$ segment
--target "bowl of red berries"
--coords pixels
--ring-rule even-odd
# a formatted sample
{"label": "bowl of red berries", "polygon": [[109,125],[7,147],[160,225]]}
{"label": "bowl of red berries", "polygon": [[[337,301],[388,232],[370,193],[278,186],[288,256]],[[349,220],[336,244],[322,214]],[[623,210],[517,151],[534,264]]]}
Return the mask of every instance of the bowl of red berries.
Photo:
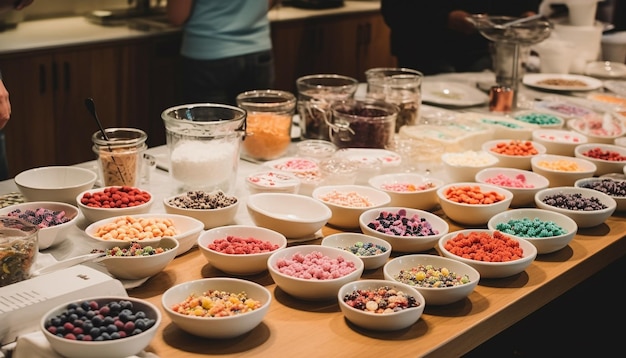
{"label": "bowl of red berries", "polygon": [[140,214],[148,213],[153,203],[153,195],[149,192],[136,187],[126,186],[110,186],[105,188],[92,189],[81,192],[76,198],[76,203],[86,220],[90,222],[95,222],[104,219],[118,216]]}

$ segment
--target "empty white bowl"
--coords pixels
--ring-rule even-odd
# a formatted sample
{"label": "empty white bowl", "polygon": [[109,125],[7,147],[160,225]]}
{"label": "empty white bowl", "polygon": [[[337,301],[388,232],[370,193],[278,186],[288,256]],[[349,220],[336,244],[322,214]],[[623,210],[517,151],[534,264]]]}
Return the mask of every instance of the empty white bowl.
{"label": "empty white bowl", "polygon": [[376,269],[383,266],[388,260],[392,251],[392,246],[389,242],[373,236],[360,233],[345,232],[332,234],[326,237],[322,240],[321,245],[324,246],[339,248],[354,253],[363,261],[365,270],[369,270]]}
{"label": "empty white bowl", "polygon": [[438,202],[436,191],[440,186],[444,184],[443,180],[432,177],[428,177],[415,173],[389,173],[375,176],[369,179],[369,185],[385,192],[390,196],[391,200],[389,204],[391,206],[403,207],[424,210],[430,210],[437,206]]}
{"label": "empty white bowl", "polygon": [[[487,224],[488,228],[492,230],[498,230],[506,234],[525,239],[535,246],[538,254],[545,254],[555,252],[567,246],[576,235],[578,227],[575,221],[563,214],[553,211],[543,209],[529,208],[522,208],[509,210],[495,215]],[[553,235],[555,229],[554,224],[565,232]],[[545,228],[547,231],[540,231],[540,228]]]}
{"label": "empty white bowl", "polygon": [[332,213],[328,207],[317,200],[305,195],[280,193],[257,193],[249,196],[247,200],[247,210],[252,220],[256,225],[276,231],[282,234],[288,239],[293,239],[312,238],[328,221],[331,217]]}
{"label": "empty white bowl", "polygon": [[626,180],[607,177],[591,177],[577,180],[574,184],[575,187],[587,188],[597,190],[612,197],[616,202],[616,211],[626,211]]}
{"label": "empty white bowl", "polygon": [[513,208],[534,205],[534,195],[540,190],[549,187],[549,181],[541,175],[531,171],[512,168],[493,167],[484,169],[477,173],[475,177],[475,182],[500,186],[508,190],[513,194],[513,198],[510,204]]}
{"label": "empty white bowl", "polygon": [[114,187],[108,187],[92,189],[81,192],[75,198],[74,202],[79,208],[86,220],[91,223],[108,218],[125,215],[134,215],[148,213],[150,210],[154,201],[154,196],[146,190],[135,188],[149,196],[149,200],[140,205],[124,207],[96,207],[87,205],[82,202],[82,199],[87,195],[92,195],[100,194],[112,188],[121,188],[119,185]]}
{"label": "empty white bowl", "polygon": [[[480,274],[476,269],[460,261],[435,255],[423,254],[415,254],[396,257],[388,262],[383,269],[383,273],[386,280],[397,281],[410,285],[422,294],[428,305],[444,305],[459,301],[469,296],[478,284],[480,279]],[[426,272],[430,269],[426,266],[431,266],[437,273],[426,275],[422,278],[418,272]],[[443,273],[443,268],[447,269],[447,273]]]}
{"label": "empty white bowl", "polygon": [[[231,224],[235,221],[235,217],[238,210],[240,201],[237,197],[219,192],[188,192],[163,199],[164,208],[166,213],[188,216],[203,222],[205,230],[217,227]],[[184,199],[190,201],[185,205],[176,203]]]}
{"label": "empty white bowl", "polygon": [[[243,225],[230,225],[216,228],[205,231],[199,236],[197,241],[200,251],[210,264],[214,267],[226,273],[236,275],[252,275],[260,273],[267,270],[267,261],[270,255],[277,250],[284,249],[287,245],[287,240],[283,234],[263,227]],[[209,247],[217,242],[222,242],[221,249],[219,250]],[[238,239],[232,244],[224,244],[229,240]],[[228,249],[239,249],[239,250],[231,252],[225,250]],[[256,246],[259,251],[250,251]]]}
{"label": "empty white bowl", "polygon": [[576,180],[587,177],[593,176],[597,168],[595,164],[586,159],[574,157],[548,154],[543,154],[531,158],[532,171],[545,177],[549,182],[549,187],[573,186]]}
{"label": "empty white bowl", "polygon": [[[130,357],[138,354],[148,347],[158,330],[162,320],[161,311],[151,303],[142,299],[123,296],[103,296],[91,297],[87,296],[79,300],[68,301],[54,307],[44,314],[40,321],[40,330],[52,349],[61,356],[71,358],[82,358],[86,357],[103,358]],[[90,302],[95,301],[101,307],[113,302],[129,301],[132,305],[131,312],[134,317],[137,312],[142,312],[146,319],[152,323],[147,329],[140,333],[131,335],[118,339],[84,341],[73,339],[68,339],[49,332],[44,326],[52,319],[68,311],[68,306],[76,304],[82,306],[83,302]]]}
{"label": "empty white bowl", "polygon": [[[445,215],[452,220],[458,223],[470,226],[476,226],[485,225],[491,217],[498,213],[508,209],[513,199],[513,192],[498,186],[490,184],[471,182],[462,182],[460,183],[453,183],[442,186],[437,192],[441,208]],[[447,193],[451,190],[456,190],[460,188],[468,188],[469,186],[480,191],[481,194],[492,194],[497,196],[502,199],[493,203],[479,204],[471,204],[454,201],[449,199]]]}
{"label": "empty white bowl", "polygon": [[445,174],[449,180],[449,182],[470,182],[474,180],[476,173],[485,168],[497,166],[499,165],[499,161],[497,157],[485,151],[479,151],[449,152],[442,154],[441,157]]}
{"label": "empty white bowl", "polygon": [[[161,297],[162,308],[174,324],[182,330],[195,336],[216,339],[226,339],[240,336],[251,331],[261,323],[268,312],[272,301],[272,296],[269,290],[261,285],[248,280],[233,278],[207,278],[181,283],[166,290]],[[176,304],[182,303],[191,296],[202,297],[205,293],[212,291],[222,291],[234,294],[245,293],[248,299],[260,302],[260,307],[250,311],[222,317],[216,316],[211,317],[197,316],[176,312],[171,308]]]}
{"label": "empty white bowl", "polygon": [[574,156],[575,147],[581,144],[588,143],[588,138],[582,134],[574,131],[563,129],[539,129],[532,132],[532,141],[543,145],[546,149],[547,154],[570,156]]}
{"label": "empty white bowl", "polygon": [[34,202],[19,203],[6,207],[0,209],[0,215],[7,215],[19,209],[20,213],[11,214],[10,216],[26,215],[25,219],[29,222],[38,225],[33,222],[37,217],[42,217],[32,214],[28,214],[27,211],[35,211],[39,209],[45,209],[54,212],[65,213],[62,215],[70,220],[68,222],[45,227],[39,227],[38,234],[38,247],[40,251],[56,245],[64,241],[67,237],[67,233],[70,228],[74,226],[79,216],[79,211],[76,206],[61,202],[34,201]]}
{"label": "empty white bowl", "polygon": [[[382,207],[368,210],[361,214],[359,220],[359,224],[362,232],[368,235],[377,237],[390,243],[394,252],[421,252],[429,250],[436,246],[438,239],[449,231],[449,227],[448,223],[437,215],[430,212],[416,209],[397,207]],[[407,227],[415,228],[420,230],[420,232],[406,232]],[[408,224],[405,224],[402,216],[406,218]],[[398,230],[392,232],[391,228],[395,228]]]}
{"label": "empty white bowl", "polygon": [[76,197],[79,193],[92,188],[97,178],[97,174],[90,170],[83,168],[72,166],[51,166],[49,167],[42,167],[26,170],[16,175],[14,181],[19,190],[27,201],[39,201],[62,202],[74,205],[76,204]]}
{"label": "empty white bowl", "polygon": [[327,186],[321,186],[313,190],[312,197],[325,205],[332,211],[332,217],[328,220],[328,224],[341,228],[347,229],[359,227],[359,216],[364,212],[370,209],[386,206],[391,202],[391,197],[383,191],[366,185],[331,185]]}
{"label": "empty white bowl", "polygon": [[[275,252],[268,258],[268,267],[270,275],[278,287],[286,293],[296,298],[304,300],[330,300],[336,298],[341,285],[358,280],[362,275],[364,268],[364,263],[359,257],[352,253],[339,248],[319,245],[301,245],[289,247]],[[311,277],[303,278],[297,277],[301,273],[312,266],[316,266],[316,270],[322,278]],[[321,270],[321,258],[325,258],[324,262],[332,261],[325,269]],[[318,265],[312,265],[311,262],[314,258],[318,261]]]}
{"label": "empty white bowl", "polygon": [[[593,227],[601,224],[614,213],[617,207],[616,201],[608,195],[593,189],[571,186],[565,186],[563,187],[548,188],[540,191],[535,195],[535,203],[538,208],[557,212],[566,215],[575,221],[579,228],[584,228]],[[570,196],[573,195],[579,195],[584,199],[590,199],[594,198],[606,208],[595,210],[575,210],[558,207],[545,202],[546,198],[550,198],[562,195]]]}
{"label": "empty white bowl", "polygon": [[[369,330],[378,331],[394,331],[408,328],[417,322],[420,318],[426,305],[425,299],[417,289],[401,283],[384,280],[368,279],[345,283],[338,291],[337,298],[340,309],[346,319],[355,325]],[[397,311],[386,313],[375,313],[354,307],[346,302],[355,292],[364,291],[377,291],[382,287],[396,291],[401,296],[405,297],[410,301],[415,302],[415,307],[409,307]]]}
{"label": "empty white bowl", "polygon": [[[509,239],[517,241],[522,251],[522,256],[514,260],[495,262],[477,260],[458,255],[448,250],[446,247],[447,242],[454,239],[458,235],[465,239],[474,233],[481,235],[488,235],[493,238],[495,231],[487,229],[467,229],[448,233],[441,238],[438,243],[438,249],[443,256],[462,262],[471,266],[479,272],[481,278],[499,278],[508,277],[523,272],[534,260],[537,254],[537,250],[535,246],[526,240],[508,235]],[[481,243],[476,243],[478,250],[489,250]]]}
{"label": "empty white bowl", "polygon": [[[482,150],[498,158],[498,166],[526,170],[531,170],[531,158],[536,155],[546,153],[546,147],[539,143],[528,140],[524,141],[505,139],[487,141],[482,144]],[[514,146],[518,147],[523,146],[528,150],[526,152],[514,154],[504,154],[501,150]]]}
{"label": "empty white bowl", "polygon": [[[166,251],[157,254],[142,256],[112,256],[108,255],[98,261],[105,266],[108,272],[116,278],[120,279],[133,280],[147,278],[155,275],[162,271],[175,258],[179,245],[178,240],[168,237],[164,237],[157,243],[148,245],[154,248],[162,248]],[[124,249],[130,247],[132,243],[126,243],[117,247]],[[143,248],[149,244],[140,244]]]}
{"label": "empty white bowl", "polygon": [[586,144],[581,144],[575,148],[575,155],[576,157],[585,159],[595,164],[596,166],[595,176],[599,176],[612,173],[617,173],[622,174],[626,163],[626,147],[612,144],[596,143],[588,143]]}
{"label": "empty white bowl", "polygon": [[[179,245],[176,251],[177,256],[189,251],[196,243],[198,237],[202,231],[204,225],[201,221],[187,216],[181,215],[161,213],[150,213],[146,214],[128,215],[109,218],[97,221],[89,225],[84,231],[87,235],[97,247],[106,248],[110,248],[133,241],[154,244],[158,243],[162,237],[168,236],[177,240]],[[175,230],[175,235],[168,234],[170,230],[161,229],[163,235],[150,238],[137,239],[137,234],[131,231],[127,238],[118,239],[105,237],[97,232],[103,233],[115,229],[117,225],[123,227],[132,224],[146,223],[140,226],[145,228],[149,225],[154,225],[150,223],[160,223],[169,222]]]}

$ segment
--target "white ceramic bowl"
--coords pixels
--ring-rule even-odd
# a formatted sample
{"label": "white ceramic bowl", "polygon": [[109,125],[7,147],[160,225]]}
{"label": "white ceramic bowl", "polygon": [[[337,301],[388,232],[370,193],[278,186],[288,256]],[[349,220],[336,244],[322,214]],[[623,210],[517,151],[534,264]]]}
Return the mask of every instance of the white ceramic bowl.
{"label": "white ceramic bowl", "polygon": [[[597,190],[610,196],[616,201],[616,211],[626,211],[626,180],[608,177],[591,177],[577,180],[574,184],[575,187],[588,188]],[[604,184],[603,181],[607,181]]]}
{"label": "white ceramic bowl", "polygon": [[[138,189],[150,195],[150,199],[146,202],[140,205],[120,208],[114,208],[96,207],[85,205],[80,201],[87,195],[92,195],[101,193],[114,187],[105,187],[103,188],[89,189],[78,194],[74,199],[74,204],[76,204],[87,221],[92,223],[101,220],[108,218],[125,215],[132,215],[148,213],[150,210],[154,201],[154,196],[146,190]],[[120,188],[118,185],[114,188]]]}
{"label": "white ceramic bowl", "polygon": [[[490,184],[471,182],[462,182],[460,183],[453,183],[442,186],[437,192],[441,208],[447,217],[458,223],[470,226],[478,226],[485,225],[491,217],[498,213],[508,209],[513,199],[513,192],[498,186]],[[502,197],[502,199],[493,203],[481,204],[470,204],[458,202],[451,200],[447,197],[446,193],[452,189],[471,187],[479,189],[481,193],[492,193]]]}
{"label": "white ceramic bowl", "polygon": [[321,243],[322,246],[334,247],[349,251],[357,255],[364,262],[364,270],[372,270],[383,266],[388,260],[392,251],[392,246],[389,242],[373,236],[360,233],[345,232],[332,234],[324,238]]}
{"label": "white ceramic bowl", "polygon": [[512,168],[493,167],[484,169],[477,173],[475,177],[475,182],[500,186],[508,190],[514,195],[509,207],[515,208],[526,206],[534,206],[534,195],[540,190],[548,187],[549,183],[548,179],[539,174],[535,173],[531,171]]}
{"label": "white ceramic bowl", "polygon": [[[268,289],[252,281],[234,278],[206,278],[181,283],[166,290],[163,294],[161,300],[163,309],[172,322],[182,330],[195,336],[216,339],[226,339],[240,336],[251,331],[262,322],[269,310],[273,296]],[[201,297],[206,292],[215,290],[238,294],[244,291],[248,298],[260,302],[261,306],[251,311],[230,316],[220,317],[209,317],[193,316],[176,312],[171,308],[176,304],[183,302],[191,295]]]}
{"label": "white ceramic bowl", "polygon": [[[557,212],[566,215],[575,221],[579,228],[587,228],[596,226],[601,224],[614,213],[617,207],[616,201],[608,195],[593,189],[571,186],[565,186],[563,187],[548,188],[538,192],[535,196],[535,203],[538,208]],[[545,199],[561,194],[566,195],[575,195],[580,194],[582,198],[588,199],[595,198],[607,208],[599,210],[573,210],[550,205],[544,202]]]}
{"label": "white ceramic bowl", "polygon": [[253,194],[265,192],[273,192],[297,194],[300,188],[300,179],[294,175],[288,172],[283,172],[276,170],[263,170],[265,171],[260,171],[249,174],[245,179],[246,185],[250,194]]}
{"label": "white ceramic bowl", "polygon": [[[274,253],[268,258],[268,267],[270,275],[278,287],[286,293],[298,299],[313,301],[324,300],[330,300],[336,298],[340,287],[347,283],[358,280],[362,275],[364,268],[364,263],[359,257],[352,253],[339,248],[319,245],[299,245],[285,248]],[[291,268],[291,265],[284,265],[292,262],[295,255],[312,258],[312,254],[332,260],[333,262],[325,272],[326,273],[331,270],[333,276],[324,279],[314,278],[302,278],[281,272],[279,268],[278,264],[286,268]],[[338,267],[341,265],[345,269],[342,273]],[[341,264],[337,263],[339,257],[343,259]],[[348,272],[351,268],[352,272]]]}
{"label": "white ceramic bowl", "polygon": [[[313,191],[312,196],[314,199],[327,206],[333,214],[327,223],[339,228],[350,229],[359,227],[359,216],[367,210],[380,207],[387,206],[391,201],[390,195],[381,190],[365,185],[330,185],[328,186],[320,186]],[[337,201],[329,201],[329,197],[337,198]]]}
{"label": "white ceramic bowl", "polygon": [[[429,250],[436,246],[438,239],[449,231],[449,227],[448,223],[437,215],[430,212],[421,210],[401,207],[381,207],[365,211],[359,218],[359,224],[362,232],[368,235],[377,237],[390,243],[394,252],[421,252]],[[420,232],[406,233],[407,226],[419,228]],[[402,215],[412,224],[410,225],[397,225],[394,223],[403,223]],[[388,229],[392,227],[396,228],[401,234],[397,235]],[[422,230],[430,232],[427,236]],[[406,213],[401,214],[402,209]]]}
{"label": "white ceramic bowl", "polygon": [[523,122],[510,118],[506,116],[486,113],[470,112],[461,113],[461,118],[468,118],[478,123],[483,126],[494,129],[493,139],[510,139],[529,140],[531,139],[532,131],[539,128],[539,126],[531,123]]}
{"label": "white ceramic bowl", "polygon": [[438,243],[438,249],[443,256],[462,262],[471,266],[479,272],[481,278],[500,278],[507,277],[521,273],[533,262],[537,254],[537,250],[535,246],[526,240],[508,235],[512,239],[518,241],[519,246],[522,250],[522,257],[514,260],[502,262],[493,262],[481,261],[460,256],[448,251],[445,247],[448,241],[460,235],[466,237],[472,233],[488,234],[493,237],[494,231],[487,229],[466,229],[448,233],[441,238]]}
{"label": "white ceramic bowl", "polygon": [[[234,275],[252,275],[267,271],[267,261],[270,255],[277,250],[284,249],[287,245],[287,239],[283,234],[263,227],[243,225],[229,225],[208,230],[200,234],[197,241],[200,251],[210,264],[214,267],[226,273]],[[218,241],[218,246],[224,249],[224,251],[208,247],[214,244]],[[260,248],[262,244],[262,250],[258,252],[245,251],[254,247]],[[230,252],[225,251],[227,248],[232,250],[241,249],[241,251]],[[229,239],[239,239],[227,245]],[[247,246],[242,240],[249,241]]]}
{"label": "white ceramic bowl", "polygon": [[288,239],[299,239],[311,237],[327,223],[332,214],[329,208],[318,201],[308,196],[296,194],[276,193],[261,193],[250,195],[247,200],[247,210],[253,222],[258,226],[264,227],[278,232],[282,234]]}
{"label": "white ceramic bowl", "polygon": [[390,206],[404,207],[425,210],[430,210],[437,206],[438,202],[436,194],[436,189],[444,184],[443,180],[432,177],[428,177],[415,173],[389,173],[375,176],[369,179],[369,185],[388,194],[391,197]]}
{"label": "white ceramic bowl", "polygon": [[[169,221],[175,229],[176,234],[170,235],[164,230],[160,230],[166,235],[149,238],[137,239],[136,242],[154,244],[159,242],[161,237],[168,236],[177,240],[179,245],[176,251],[176,256],[180,255],[188,251],[197,243],[197,239],[203,229],[204,224],[199,220],[186,216],[173,214],[159,213],[149,213],[147,214],[127,215],[99,220],[86,227],[85,232],[95,245],[101,248],[110,248],[121,245],[133,240],[138,237],[136,233],[129,235],[130,239],[109,239],[96,234],[103,228],[107,228],[111,225],[130,224],[139,223],[145,221],[162,222]],[[108,232],[109,230],[101,230]]]}
{"label": "white ceramic bowl", "polygon": [[547,154],[570,156],[574,156],[575,147],[581,144],[588,143],[588,138],[582,134],[574,131],[562,129],[539,129],[532,132],[532,141],[543,145],[546,149]]}
{"label": "white ceramic bowl", "polygon": [[531,158],[536,155],[546,153],[546,147],[539,143],[531,141],[521,141],[528,149],[534,149],[536,153],[513,154],[504,154],[498,151],[498,149],[514,143],[510,142],[520,142],[520,141],[507,139],[503,139],[497,140],[488,141],[482,144],[482,150],[489,153],[497,158],[498,158],[498,166],[501,167],[513,168],[525,170],[531,170]]}
{"label": "white ceramic bowl", "polygon": [[442,160],[444,171],[450,182],[469,182],[473,181],[476,174],[481,170],[490,167],[498,166],[499,162],[498,158],[488,152],[482,151],[449,152],[442,154],[441,158]]}
{"label": "white ceramic bowl", "polygon": [[[163,203],[166,213],[188,216],[196,219],[202,222],[205,230],[234,223],[236,214],[238,210],[240,201],[236,196],[219,193],[196,193],[183,193],[163,199]],[[177,204],[177,200],[189,200],[188,204]],[[210,198],[216,199],[212,202]],[[208,198],[206,200],[200,198]]]}
{"label": "white ceramic bowl", "polygon": [[[64,357],[73,358],[82,358],[86,357],[101,358],[107,358],[128,357],[136,355],[143,351],[150,343],[155,336],[158,330],[162,320],[161,311],[155,306],[148,301],[136,298],[123,296],[99,296],[97,297],[86,297],[79,300],[68,301],[56,306],[44,314],[40,321],[40,329],[53,350]],[[66,311],[69,304],[80,304],[83,302],[95,301],[102,307],[108,303],[113,302],[118,302],[122,300],[132,302],[132,310],[134,313],[141,311],[145,313],[146,318],[153,321],[153,325],[142,333],[127,336],[123,338],[98,341],[82,341],[60,337],[49,332],[45,327],[46,322],[50,319]]]}
{"label": "white ceramic bowl", "polygon": [[524,110],[513,113],[510,117],[513,119],[521,122],[534,124],[538,126],[543,129],[560,129],[564,126],[565,122],[564,118],[556,114],[538,110]]}
{"label": "white ceramic bowl", "polygon": [[[402,282],[413,287],[423,295],[428,305],[444,305],[459,301],[469,296],[478,284],[480,277],[479,272],[471,266],[459,261],[435,255],[423,254],[416,254],[397,257],[389,261],[383,268],[383,273],[386,280]],[[449,272],[448,276],[443,277],[444,281],[438,280],[434,282],[447,282],[451,284],[455,282],[454,286],[445,286],[433,287],[433,283],[429,278],[437,276],[430,276],[424,279],[416,279],[417,272],[423,272],[429,264],[440,273],[445,267]],[[402,271],[406,276],[398,277]]]}
{"label": "white ceramic bowl", "polygon": [[[531,159],[532,171],[545,177],[549,182],[549,187],[573,186],[575,181],[582,178],[593,176],[597,168],[595,164],[586,159],[574,157],[548,154],[544,154],[536,156]],[[561,168],[569,168],[573,165],[577,165],[577,170],[565,170]]]}
{"label": "white ceramic bowl", "polygon": [[[578,227],[575,221],[563,214],[553,211],[543,209],[529,208],[520,208],[506,211],[495,215],[487,224],[488,228],[492,230],[498,230],[506,234],[525,239],[535,246],[538,254],[545,254],[557,251],[567,246],[576,235]],[[549,236],[547,231],[542,237],[540,233],[530,233],[525,229],[533,229],[538,230],[541,226],[551,231],[553,225],[560,227],[565,233]],[[525,225],[520,225],[522,221],[527,221]],[[533,221],[537,225],[532,225]]]}
{"label": "white ceramic bowl", "polygon": [[[392,282],[385,280],[368,279],[345,283],[338,291],[337,297],[340,309],[346,319],[355,325],[365,329],[376,331],[395,331],[405,329],[416,323],[420,318],[426,305],[424,297],[414,288],[398,282]],[[344,298],[356,291],[372,291],[377,290],[382,287],[386,287],[404,293],[404,296],[413,297],[417,305],[416,307],[412,307],[389,313],[379,313],[369,312],[353,307],[347,303]]]}
{"label": "white ceramic bowl", "polygon": [[624,147],[612,144],[594,143],[589,143],[585,144],[581,144],[575,148],[575,155],[576,157],[585,159],[595,164],[596,166],[595,176],[599,176],[612,173],[617,173],[622,174],[626,163],[626,147]]}
{"label": "white ceramic bowl", "polygon": [[625,135],[626,133],[626,129],[621,119],[608,113],[605,115],[607,116],[599,115],[595,117],[587,118],[581,117],[569,119],[566,124],[567,128],[571,130],[579,133],[587,137],[589,143],[596,143],[613,144],[615,139]]}
{"label": "white ceramic bowl", "polygon": [[97,178],[97,174],[90,170],[83,168],[72,166],[51,166],[49,167],[42,167],[26,170],[16,175],[14,181],[19,190],[27,201],[41,201],[62,202],[74,205],[76,204],[76,197],[79,193],[92,188]]}
{"label": "white ceramic bowl", "polygon": [[[142,256],[106,256],[102,259],[98,261],[106,267],[107,271],[116,278],[120,279],[133,280],[147,278],[155,275],[164,270],[171,261],[175,258],[179,245],[178,240],[168,237],[164,237],[157,243],[148,245],[154,248],[163,248],[167,250],[158,254]],[[128,243],[118,246],[122,249],[130,247],[132,243]],[[149,244],[140,244],[143,248]]]}
{"label": "white ceramic bowl", "polygon": [[38,247],[40,251],[56,245],[64,241],[67,237],[67,233],[70,228],[75,225],[80,212],[76,206],[61,202],[34,201],[34,202],[19,203],[6,207],[0,209],[0,215],[7,215],[17,210],[21,211],[10,216],[26,215],[25,219],[29,222],[33,223],[37,216],[27,213],[27,211],[37,211],[37,209],[45,209],[56,212],[64,212],[64,217],[69,218],[68,222],[45,227],[40,227],[38,231]]}

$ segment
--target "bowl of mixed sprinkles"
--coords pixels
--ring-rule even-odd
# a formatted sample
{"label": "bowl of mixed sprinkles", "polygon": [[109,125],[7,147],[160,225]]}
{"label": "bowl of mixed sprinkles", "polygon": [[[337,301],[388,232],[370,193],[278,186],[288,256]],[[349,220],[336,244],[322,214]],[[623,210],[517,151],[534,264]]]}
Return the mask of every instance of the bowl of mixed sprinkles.
{"label": "bowl of mixed sprinkles", "polygon": [[480,273],[472,267],[459,261],[439,256],[427,254],[415,254],[397,257],[389,261],[383,268],[384,279],[392,281],[396,281],[413,287],[422,294],[428,305],[444,305],[456,302],[468,297],[477,285],[480,279]]}
{"label": "bowl of mixed sprinkles", "polygon": [[162,297],[161,302],[163,309],[174,325],[186,332],[199,337],[218,339],[226,339],[240,336],[253,330],[262,322],[268,311],[272,300],[272,296],[269,290],[263,286],[249,280],[221,277],[223,278],[208,278],[185,282],[172,287],[165,291]]}
{"label": "bowl of mixed sprinkles", "polygon": [[369,185],[387,193],[391,199],[390,206],[404,207],[423,210],[430,210],[437,206],[438,202],[436,191],[444,182],[440,179],[432,177],[428,177],[415,173],[389,173],[375,176],[369,179]]}
{"label": "bowl of mixed sprinkles", "polygon": [[392,245],[388,242],[382,239],[360,233],[346,232],[344,233],[338,233],[327,236],[322,240],[321,245],[340,248],[353,253],[359,257],[364,262],[364,270],[369,270],[376,269],[384,265],[388,260],[392,251]]}
{"label": "bowl of mixed sprinkles", "polygon": [[408,328],[419,320],[424,310],[426,303],[424,297],[413,287],[401,283],[386,280],[366,279],[346,283],[338,291],[337,297],[340,309],[346,319],[355,325],[366,329],[378,331],[393,331]]}

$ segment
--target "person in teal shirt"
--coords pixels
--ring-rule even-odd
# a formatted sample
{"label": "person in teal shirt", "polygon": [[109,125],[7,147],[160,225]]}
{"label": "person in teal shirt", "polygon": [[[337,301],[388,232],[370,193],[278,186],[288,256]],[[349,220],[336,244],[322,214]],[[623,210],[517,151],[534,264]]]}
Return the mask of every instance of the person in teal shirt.
{"label": "person in teal shirt", "polygon": [[275,1],[259,0],[176,0],[167,2],[168,19],[172,24],[183,27],[182,45],[180,51],[182,58],[181,80],[183,100],[187,103],[204,103],[208,102],[235,105],[237,94],[248,90],[273,88],[275,73],[270,32],[270,25],[267,13]]}

